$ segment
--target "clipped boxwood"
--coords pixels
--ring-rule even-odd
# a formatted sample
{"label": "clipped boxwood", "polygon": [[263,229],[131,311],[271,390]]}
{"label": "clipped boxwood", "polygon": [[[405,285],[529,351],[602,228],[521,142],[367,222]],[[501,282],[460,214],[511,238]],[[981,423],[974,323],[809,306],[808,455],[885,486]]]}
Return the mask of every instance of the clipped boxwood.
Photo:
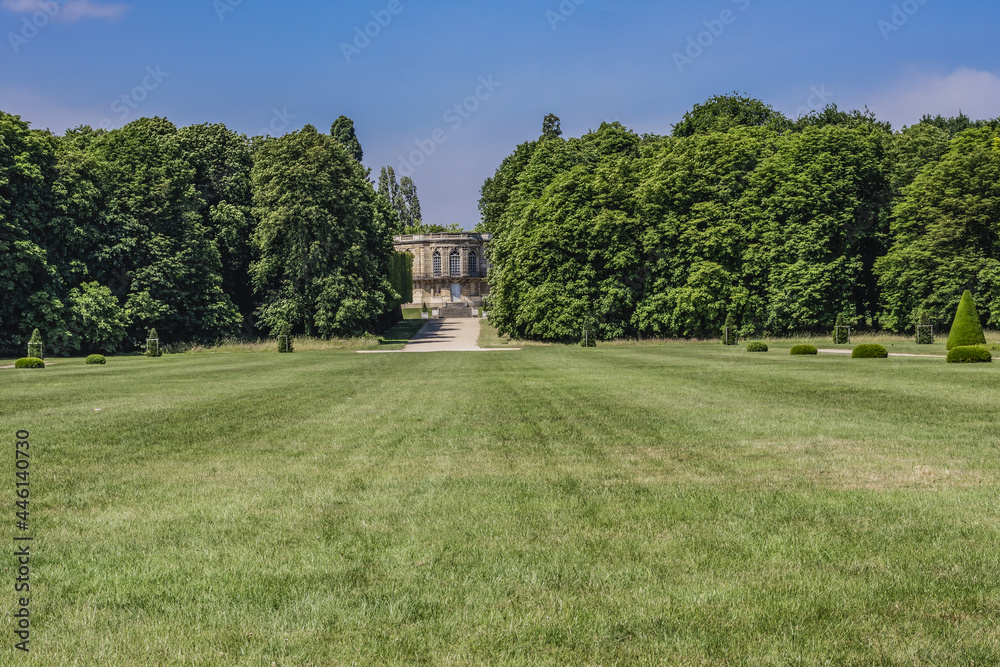
{"label": "clipped boxwood", "polygon": [[958,346],[949,351],[947,358],[948,363],[988,363],[992,362],[992,354],[985,346]]}
{"label": "clipped boxwood", "polygon": [[33,357],[26,357],[17,360],[15,363],[15,368],[20,369],[36,369],[45,368],[45,363],[42,359]]}
{"label": "clipped boxwood", "polygon": [[750,342],[747,347],[747,352],[768,352],[768,347],[766,343],[762,342]]}
{"label": "clipped boxwood", "polygon": [[888,352],[883,346],[876,344],[865,344],[855,347],[852,353],[852,358],[881,359],[888,358]]}
{"label": "clipped boxwood", "polygon": [[963,294],[947,342],[947,349],[951,350],[956,347],[985,345],[986,341],[974,299],[970,291],[966,290]]}
{"label": "clipped boxwood", "polygon": [[86,364],[93,365],[101,365],[106,364],[106,359],[103,355],[97,354],[91,354],[86,359]]}
{"label": "clipped boxwood", "polygon": [[792,347],[790,351],[791,355],[818,355],[818,350],[815,346],[811,345],[797,345]]}

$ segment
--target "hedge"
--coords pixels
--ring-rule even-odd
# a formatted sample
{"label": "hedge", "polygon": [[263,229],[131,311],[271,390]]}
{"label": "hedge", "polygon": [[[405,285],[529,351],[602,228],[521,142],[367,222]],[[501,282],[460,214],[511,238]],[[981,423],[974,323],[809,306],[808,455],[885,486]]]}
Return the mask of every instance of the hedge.
{"label": "hedge", "polygon": [[888,357],[888,352],[883,346],[876,344],[864,344],[856,347],[852,353],[852,358],[883,359]]}
{"label": "hedge", "polygon": [[818,350],[815,346],[811,345],[797,345],[792,347],[790,351],[791,355],[818,355]]}
{"label": "hedge", "polygon": [[97,354],[91,354],[86,359],[86,364],[91,365],[102,365],[106,364],[106,359],[103,355]]}
{"label": "hedge", "polygon": [[960,346],[954,348],[949,351],[947,358],[947,363],[990,363],[992,360],[992,354],[986,347],[980,346]]}
{"label": "hedge", "polygon": [[947,342],[948,351],[960,346],[968,346],[985,345],[986,341],[973,297],[970,291],[966,290],[961,299]]}
{"label": "hedge", "polygon": [[17,360],[15,363],[15,368],[20,369],[36,369],[45,368],[45,362],[41,359],[33,357],[26,357]]}
{"label": "hedge", "polygon": [[748,344],[747,349],[748,352],[768,352],[768,347],[766,343],[760,342],[752,342]]}

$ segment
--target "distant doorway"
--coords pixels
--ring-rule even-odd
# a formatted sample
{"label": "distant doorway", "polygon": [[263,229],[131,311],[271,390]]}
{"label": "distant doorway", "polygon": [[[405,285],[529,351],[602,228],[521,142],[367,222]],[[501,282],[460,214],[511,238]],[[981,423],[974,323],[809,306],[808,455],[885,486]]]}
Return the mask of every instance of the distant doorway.
{"label": "distant doorway", "polygon": [[461,302],[461,285],[458,283],[451,283],[451,298],[452,302]]}

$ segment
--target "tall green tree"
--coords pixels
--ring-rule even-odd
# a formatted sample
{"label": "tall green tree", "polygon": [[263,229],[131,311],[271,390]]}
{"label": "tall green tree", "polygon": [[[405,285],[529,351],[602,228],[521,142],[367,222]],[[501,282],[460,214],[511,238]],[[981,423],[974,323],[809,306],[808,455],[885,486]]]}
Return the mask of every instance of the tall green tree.
{"label": "tall green tree", "polygon": [[626,277],[639,271],[641,254],[638,241],[642,234],[634,197],[636,186],[633,164],[638,154],[639,138],[618,124],[604,124],[595,132],[575,141],[550,140],[541,142],[522,174],[514,199],[518,203],[502,215],[509,220],[491,244],[491,318],[503,333],[532,339],[577,341],[584,321],[596,321],[599,337],[612,338],[630,334],[629,322],[638,295]]}
{"label": "tall green tree", "polygon": [[345,116],[341,115],[336,119],[331,128],[331,134],[335,140],[343,146],[347,151],[357,162],[361,163],[363,156],[363,149],[357,137],[353,120]]}
{"label": "tall green tree", "polygon": [[253,255],[252,234],[256,224],[253,214],[251,175],[253,160],[250,141],[246,136],[230,130],[221,124],[199,124],[178,129],[177,136],[179,148],[187,162],[194,170],[194,187],[201,202],[199,207],[200,221],[219,254],[223,290],[237,307],[244,321],[243,328],[245,334],[253,333],[251,314],[258,304],[247,278]]}
{"label": "tall green tree", "polygon": [[703,103],[695,105],[673,128],[673,136],[682,137],[718,132],[725,132],[734,127],[770,127],[777,130],[785,129],[791,125],[791,121],[759,99],[745,97],[739,93],[735,92],[729,95],[716,96]]}
{"label": "tall green tree", "polygon": [[825,330],[840,312],[852,318],[875,316],[878,304],[873,265],[881,253],[889,217],[890,187],[885,153],[888,137],[878,128],[831,126],[810,128],[782,137],[777,151],[756,169],[747,188],[745,209],[753,215],[751,242],[745,254],[747,285],[754,299],[751,315],[762,321],[769,331]]}
{"label": "tall green tree", "polygon": [[890,155],[892,166],[892,183],[895,195],[900,197],[906,187],[913,183],[920,172],[941,159],[949,150],[950,138],[948,132],[931,123],[922,122],[904,129],[893,137],[890,149]]}
{"label": "tall green tree", "polygon": [[253,175],[255,213],[260,222],[253,239],[260,255],[250,268],[254,284],[264,302],[257,312],[262,323],[272,331],[289,326],[301,334],[325,336],[355,336],[373,330],[377,320],[397,298],[388,280],[395,217],[385,198],[377,195],[367,177],[367,172],[338,142],[308,125],[300,131],[267,141],[256,154]]}
{"label": "tall green tree", "polygon": [[562,136],[561,121],[557,115],[549,114],[543,119],[542,135],[542,139],[558,138]]}
{"label": "tall green tree", "polygon": [[882,325],[893,331],[908,330],[915,311],[922,306],[939,322],[950,322],[966,289],[986,296],[979,305],[985,322],[991,326],[1000,326],[1000,151],[994,150],[1000,129],[985,127],[961,132],[951,141],[948,152],[939,160],[928,165],[903,192],[903,196],[894,207],[891,228],[891,248],[877,261],[876,270],[882,291]]}
{"label": "tall green tree", "polygon": [[427,227],[423,225],[419,199],[416,186],[410,177],[406,176],[397,184],[393,167],[383,167],[380,174],[378,191],[389,203],[396,214],[397,223],[395,233],[402,234],[413,234],[428,233]]}
{"label": "tall green tree", "polygon": [[58,228],[53,227],[53,185],[57,178],[57,146],[55,138],[48,133],[32,130],[20,117],[0,112],[0,294],[0,348],[10,353],[22,349],[30,330],[37,327],[44,332],[50,351],[57,350],[65,340],[65,307],[61,298],[64,294],[59,267],[50,257],[52,250],[62,245]]}
{"label": "tall green tree", "polygon": [[780,136],[768,128],[742,127],[723,133],[698,134],[686,139],[662,138],[648,144],[643,154],[641,184],[638,191],[643,227],[643,271],[634,279],[644,281],[642,298],[633,320],[639,335],[658,337],[715,337],[729,311],[755,329],[763,331],[763,321],[752,319],[757,310],[745,285],[743,259],[749,247],[755,208],[744,196],[748,182],[761,163],[776,152]]}
{"label": "tall green tree", "polygon": [[108,165],[113,185],[100,220],[105,241],[96,258],[104,271],[98,281],[109,287],[122,303],[128,318],[128,334],[134,345],[141,345],[149,327],[155,326],[166,339],[180,341],[209,341],[238,332],[241,319],[237,308],[223,290],[220,255],[201,214],[205,205],[196,188],[195,171],[186,158],[176,127],[164,118],[143,118],[98,138],[93,148]]}
{"label": "tall green tree", "polygon": [[482,233],[494,233],[501,229],[501,218],[507,210],[518,184],[519,177],[530,161],[538,144],[537,140],[519,144],[511,155],[505,158],[492,177],[486,179],[481,189],[478,205],[482,221],[475,228]]}

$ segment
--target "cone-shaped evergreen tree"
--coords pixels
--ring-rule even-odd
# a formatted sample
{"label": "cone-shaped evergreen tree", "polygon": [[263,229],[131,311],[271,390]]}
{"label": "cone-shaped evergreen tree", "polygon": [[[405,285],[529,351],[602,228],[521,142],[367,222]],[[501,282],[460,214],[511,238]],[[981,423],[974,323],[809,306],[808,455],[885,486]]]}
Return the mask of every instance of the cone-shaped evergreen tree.
{"label": "cone-shaped evergreen tree", "polygon": [[951,350],[955,347],[961,346],[984,345],[986,341],[973,297],[970,291],[966,290],[963,295],[947,342],[947,349]]}
{"label": "cone-shaped evergreen tree", "polygon": [[151,328],[148,335],[145,356],[150,357],[158,357],[162,356],[162,352],[160,346],[158,333],[155,328]]}
{"label": "cone-shaped evergreen tree", "polygon": [[43,343],[39,329],[35,328],[28,344],[28,357],[41,359],[44,358],[43,353]]}

